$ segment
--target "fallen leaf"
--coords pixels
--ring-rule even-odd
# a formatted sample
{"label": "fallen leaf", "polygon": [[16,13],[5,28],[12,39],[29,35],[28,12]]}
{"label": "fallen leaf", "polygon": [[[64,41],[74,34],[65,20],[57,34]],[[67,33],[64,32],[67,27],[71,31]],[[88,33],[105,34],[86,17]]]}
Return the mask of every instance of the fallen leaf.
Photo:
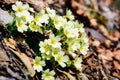
{"label": "fallen leaf", "polygon": [[111,44],[111,41],[109,40],[105,40],[105,42],[104,42],[106,47],[109,48],[110,48]]}
{"label": "fallen leaf", "polygon": [[9,59],[6,53],[6,52],[3,47],[1,43],[0,44],[0,65],[4,65],[8,66],[7,60],[8,62],[9,60]]}
{"label": "fallen leaf", "polygon": [[[16,45],[16,42],[13,39],[10,39],[10,38],[9,39],[6,38],[3,39],[5,43],[8,43],[8,44],[5,45],[10,46],[12,49],[16,49],[17,45]],[[9,42],[9,43],[8,42]]]}
{"label": "fallen leaf", "polygon": [[114,56],[114,58],[120,61],[120,50],[117,50],[113,52]]}
{"label": "fallen leaf", "polygon": [[[98,55],[100,59],[105,60],[110,60],[108,61],[113,60],[113,53],[109,50],[103,50],[102,52],[98,52],[101,54]],[[99,47],[99,49],[100,49],[100,48]]]}
{"label": "fallen leaf", "polygon": [[16,2],[18,0],[2,0],[2,2],[4,2],[6,4],[12,4]]}
{"label": "fallen leaf", "polygon": [[92,46],[94,46],[98,47],[100,45],[100,41],[96,40],[95,40],[91,42],[92,44]]}
{"label": "fallen leaf", "polygon": [[35,10],[39,12],[39,11],[47,6],[47,2],[42,0],[23,0],[25,1],[33,6]]}
{"label": "fallen leaf", "polygon": [[115,69],[116,69],[120,70],[120,63],[117,62],[119,61],[113,61],[113,62]]}
{"label": "fallen leaf", "polygon": [[9,48],[13,53],[17,55],[22,62],[23,62],[27,69],[30,76],[33,77],[35,74],[35,70],[33,68],[31,59],[24,53],[23,53],[18,49],[15,41],[11,39],[6,40],[8,39],[4,39],[7,46],[9,46]]}
{"label": "fallen leaf", "polygon": [[115,79],[118,80],[120,79],[120,78],[120,74],[120,73],[116,72],[113,72],[112,75],[118,78],[119,78],[119,79]]}
{"label": "fallen leaf", "polygon": [[17,55],[27,68],[29,74],[32,78],[35,74],[35,70],[34,70],[30,60],[25,54],[26,53],[20,53],[16,51],[14,51],[14,50],[10,48],[10,49],[13,53]]}

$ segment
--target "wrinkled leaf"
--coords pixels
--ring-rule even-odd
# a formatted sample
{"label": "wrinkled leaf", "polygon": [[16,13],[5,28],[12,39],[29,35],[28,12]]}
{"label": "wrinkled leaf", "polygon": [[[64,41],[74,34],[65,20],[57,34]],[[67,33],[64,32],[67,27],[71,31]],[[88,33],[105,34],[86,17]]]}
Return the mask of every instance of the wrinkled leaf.
{"label": "wrinkled leaf", "polygon": [[12,49],[10,49],[11,51],[17,55],[27,68],[30,75],[32,78],[35,74],[35,71],[32,66],[30,60],[24,53],[20,53],[16,51],[15,51]]}
{"label": "wrinkled leaf", "polygon": [[[35,71],[32,66],[32,64],[29,57],[24,53],[23,53],[18,49],[15,50],[16,46],[16,44],[14,40],[10,39],[11,40],[4,39],[6,44],[6,45],[10,47],[9,49],[16,55],[17,55],[26,67],[30,76],[33,77],[35,75]],[[10,41],[10,42],[9,43],[9,41]]]}

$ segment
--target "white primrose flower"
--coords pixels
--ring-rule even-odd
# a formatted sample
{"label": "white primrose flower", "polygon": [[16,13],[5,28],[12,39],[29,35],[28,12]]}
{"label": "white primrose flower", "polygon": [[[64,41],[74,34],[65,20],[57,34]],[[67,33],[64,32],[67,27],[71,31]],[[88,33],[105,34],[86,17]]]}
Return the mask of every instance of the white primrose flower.
{"label": "white primrose flower", "polygon": [[52,48],[52,56],[56,57],[59,53],[60,52],[62,51],[58,48]]}
{"label": "white primrose flower", "polygon": [[60,52],[59,53],[55,58],[55,62],[56,60],[58,62],[60,66],[65,67],[66,67],[66,63],[68,62],[69,58],[66,54],[65,56],[63,51],[62,51]]}
{"label": "white primrose flower", "polygon": [[78,38],[79,35],[78,30],[77,28],[65,28],[64,30],[64,34],[69,38]]}
{"label": "white primrose flower", "polygon": [[74,28],[74,22],[72,21],[68,21],[67,26],[69,28]]}
{"label": "white primrose flower", "polygon": [[39,19],[39,23],[46,23],[46,25],[49,21],[48,22],[49,18],[48,14],[45,13],[45,10],[41,10],[39,14],[38,12]]}
{"label": "white primrose flower", "polygon": [[48,69],[42,72],[42,80],[55,80],[54,76],[55,74],[55,72],[53,70],[51,71]]}
{"label": "white primrose flower", "polygon": [[81,44],[79,49],[80,51],[83,55],[87,54],[87,52],[89,49],[88,50],[89,45],[84,43],[82,44]]}
{"label": "white primrose flower", "polygon": [[72,50],[77,51],[80,46],[79,40],[78,42],[77,39],[71,43],[70,43],[69,47],[70,45],[71,49],[74,49]]}
{"label": "white primrose flower", "polygon": [[88,39],[86,33],[82,33],[81,37],[80,38],[80,42],[88,43]]}
{"label": "white primrose flower", "polygon": [[56,36],[55,38],[54,34],[51,34],[50,37],[49,35],[48,44],[52,46],[54,48],[60,48],[61,50],[61,43],[58,41],[60,41],[60,37]]}
{"label": "white primrose flower", "polygon": [[72,36],[71,29],[69,28],[65,28],[64,30],[64,34],[69,38]]}
{"label": "white primrose flower", "polygon": [[79,38],[78,39],[79,43],[80,41],[80,45],[79,49],[80,51],[83,55],[87,54],[88,49],[89,51],[88,47],[89,49],[88,39],[85,33],[82,33],[82,36]]}
{"label": "white primrose flower", "polygon": [[37,24],[37,25],[42,26],[42,23],[41,25],[39,17],[40,16],[36,15],[33,21]]}
{"label": "white primrose flower", "polygon": [[15,12],[16,16],[21,17],[22,16],[24,11],[26,11],[24,6],[21,1],[17,1],[15,6],[14,4],[12,7],[12,9],[17,12],[16,13]]}
{"label": "white primrose flower", "polygon": [[49,18],[47,14],[43,14],[43,15],[39,17],[40,24],[41,23],[46,23],[46,25],[49,21],[48,20]]}
{"label": "white primrose flower", "polygon": [[34,9],[27,4],[22,5],[24,6],[25,10],[33,12],[35,12]]}
{"label": "white primrose flower", "polygon": [[62,23],[62,28],[64,29],[69,26],[66,18],[63,18]]}
{"label": "white primrose flower", "polygon": [[55,10],[51,9],[48,7],[46,9],[47,13],[51,19],[54,19],[56,15],[56,14]]}
{"label": "white primrose flower", "polygon": [[50,46],[48,44],[48,40],[46,38],[44,42],[42,41],[41,40],[39,44],[40,48],[39,50],[42,52],[40,53],[46,53],[48,55],[49,54]]}
{"label": "white primrose flower", "polygon": [[79,39],[74,38],[70,38],[66,40],[66,42],[68,45],[68,46],[67,50],[70,55],[74,58],[78,55],[74,52],[78,50],[79,50],[80,44]]}
{"label": "white primrose flower", "polygon": [[[66,23],[62,23],[64,24],[63,29],[64,29],[64,33],[68,38],[72,38],[76,36],[77,38],[78,36],[78,29],[76,28],[74,28],[74,24],[73,21],[69,21]],[[65,21],[65,20],[64,19],[64,21]]]}
{"label": "white primrose flower", "polygon": [[74,24],[75,28],[78,28],[79,32],[84,33],[85,33],[85,29],[83,27],[84,25],[83,24],[78,22],[79,21],[75,21]]}
{"label": "white primrose flower", "polygon": [[54,20],[53,21],[54,24],[56,29],[59,30],[60,30],[61,26],[62,28],[63,23],[62,22],[63,18],[60,16],[55,16]]}
{"label": "white primrose flower", "polygon": [[79,58],[75,58],[74,62],[73,60],[73,65],[75,66],[77,70],[81,70],[82,68],[82,57],[77,57]]}
{"label": "white primrose flower", "polygon": [[71,37],[78,38],[79,34],[78,32],[79,32],[77,28],[75,28],[71,30],[73,32],[70,32],[74,35]]}
{"label": "white primrose flower", "polygon": [[48,22],[49,18],[47,14],[46,15],[44,10],[40,10],[42,11],[36,15],[33,21],[37,24],[37,25],[42,26],[42,22],[43,23],[47,24],[49,21]]}
{"label": "white primrose flower", "polygon": [[18,16],[21,17],[25,22],[32,23],[30,22],[34,19],[33,15],[32,17],[28,11],[24,11],[21,15],[22,16]]}
{"label": "white primrose flower", "polygon": [[24,22],[21,20],[17,20],[16,23],[17,28],[19,32],[22,32],[27,31],[28,27],[25,22]]}
{"label": "white primrose flower", "polygon": [[37,57],[39,56],[35,57],[36,58],[32,61],[34,62],[33,68],[36,70],[38,71],[36,72],[39,72],[43,70],[43,68],[42,67],[46,65],[44,60],[43,62],[41,59],[41,57]]}
{"label": "white primrose flower", "polygon": [[67,50],[70,54],[74,53],[74,51],[71,47],[70,45]]}
{"label": "white primrose flower", "polygon": [[68,51],[69,54],[74,58],[78,55],[74,52],[76,51],[72,49],[71,46],[69,46],[67,51]]}
{"label": "white primrose flower", "polygon": [[12,9],[17,12],[21,12],[24,11],[23,5],[21,1],[16,1],[16,5],[12,5]]}
{"label": "white primrose flower", "polygon": [[66,17],[70,19],[70,20],[74,20],[74,16],[73,16],[71,11],[70,10],[66,10]]}
{"label": "white primrose flower", "polygon": [[41,27],[37,25],[33,22],[32,21],[29,25],[30,30],[34,32],[40,32],[42,34],[43,33]]}

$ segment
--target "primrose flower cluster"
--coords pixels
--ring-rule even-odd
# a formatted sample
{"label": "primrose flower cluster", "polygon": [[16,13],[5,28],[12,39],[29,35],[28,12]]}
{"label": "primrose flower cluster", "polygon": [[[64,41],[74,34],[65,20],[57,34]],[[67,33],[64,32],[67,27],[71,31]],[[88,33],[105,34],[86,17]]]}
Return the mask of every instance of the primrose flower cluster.
{"label": "primrose flower cluster", "polygon": [[[82,57],[81,58],[80,54],[86,55],[87,53],[89,45],[88,44],[88,40],[85,31],[83,27],[83,24],[78,22],[77,19],[75,22],[74,16],[73,16],[71,11],[69,10],[66,11],[66,15],[62,16],[57,15],[55,10],[48,8],[48,7],[36,14],[35,13],[35,11],[27,4],[23,4],[22,2],[18,1],[17,1],[15,5],[12,6],[12,8],[15,12],[15,19],[16,25],[18,32],[24,33],[28,31],[35,32],[37,32],[45,36],[45,40],[44,38],[41,42],[40,40],[39,47],[40,55],[34,58],[36,59],[33,60],[34,64],[34,69],[38,71],[36,72],[42,72],[42,79],[47,80],[52,80],[56,79],[53,77],[55,74],[56,73],[52,70],[51,72],[50,69],[45,69],[43,68],[47,66],[47,61],[48,61],[52,62],[55,66],[58,65],[57,67],[63,67],[61,68],[69,67],[73,67],[77,69],[75,70],[81,70],[82,66],[81,67]],[[33,12],[34,14],[32,14]]]}

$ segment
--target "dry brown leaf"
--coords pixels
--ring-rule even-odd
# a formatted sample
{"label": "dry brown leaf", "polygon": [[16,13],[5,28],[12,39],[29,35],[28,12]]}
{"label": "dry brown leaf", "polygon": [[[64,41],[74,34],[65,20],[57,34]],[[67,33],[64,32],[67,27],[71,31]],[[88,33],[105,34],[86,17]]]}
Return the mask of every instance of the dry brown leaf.
{"label": "dry brown leaf", "polygon": [[0,65],[8,65],[7,61],[9,61],[9,59],[6,53],[6,52],[3,47],[1,43],[0,44]]}
{"label": "dry brown leaf", "polygon": [[116,69],[120,70],[120,63],[117,62],[119,61],[113,61],[113,62],[115,69]]}
{"label": "dry brown leaf", "polygon": [[110,40],[105,40],[105,46],[108,48],[110,48],[111,42]]}
{"label": "dry brown leaf", "polygon": [[97,19],[92,18],[94,19],[90,19],[91,25],[92,26],[97,26],[98,24],[96,20]]}
{"label": "dry brown leaf", "polygon": [[[118,77],[120,80],[120,73],[116,72],[111,73],[114,75],[112,76]],[[116,80],[118,80],[117,78]]]}
{"label": "dry brown leaf", "polygon": [[30,59],[24,54],[26,53],[20,53],[16,51],[14,51],[14,50],[10,48],[11,51],[17,55],[27,68],[29,74],[32,78],[35,74],[35,71],[32,66]]}
{"label": "dry brown leaf", "polygon": [[104,51],[103,49],[103,52],[100,52],[99,57],[100,59],[107,60],[113,60],[113,54],[110,50],[106,50]]}
{"label": "dry brown leaf", "polygon": [[9,46],[9,48],[13,53],[17,55],[24,64],[26,67],[30,76],[33,77],[35,75],[35,71],[32,66],[32,62],[28,56],[24,53],[22,53],[17,47],[16,49],[17,45],[16,47],[16,42],[15,41],[11,39],[7,39],[5,38],[4,40],[7,46]]}
{"label": "dry brown leaf", "polygon": [[24,0],[22,1],[26,1],[26,2],[31,4],[34,8],[35,10],[39,12],[40,10],[44,8],[48,5],[47,2],[46,2],[42,0]]}
{"label": "dry brown leaf", "polygon": [[92,43],[92,46],[96,46],[96,47],[100,46],[100,41],[96,40],[95,39]]}
{"label": "dry brown leaf", "polygon": [[120,33],[117,31],[113,31],[112,33],[108,33],[110,32],[102,25],[98,27],[100,31],[101,32],[102,32],[104,36],[105,36],[111,40],[116,41],[118,41],[120,37]]}
{"label": "dry brown leaf", "polygon": [[1,0],[3,3],[8,4],[12,4],[16,2],[18,0]]}
{"label": "dry brown leaf", "polygon": [[120,61],[120,50],[117,50],[113,52],[114,56],[114,58]]}
{"label": "dry brown leaf", "polygon": [[[5,43],[8,43],[8,44],[5,45],[10,46],[12,49],[16,49],[16,47],[17,45],[16,45],[16,42],[13,39],[10,39],[11,38],[7,39],[7,38],[5,38],[3,39]],[[8,42],[9,42],[9,43]]]}
{"label": "dry brown leaf", "polygon": [[99,64],[94,57],[93,58],[89,58],[87,61],[87,64],[92,67],[95,68],[97,66],[99,66]]}

